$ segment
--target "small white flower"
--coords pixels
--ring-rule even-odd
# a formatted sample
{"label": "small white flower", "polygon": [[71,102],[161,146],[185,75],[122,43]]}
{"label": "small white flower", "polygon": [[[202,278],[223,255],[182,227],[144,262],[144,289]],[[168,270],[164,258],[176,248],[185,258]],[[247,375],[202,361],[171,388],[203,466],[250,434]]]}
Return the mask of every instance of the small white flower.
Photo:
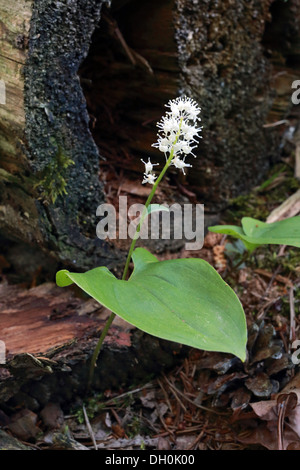
{"label": "small white flower", "polygon": [[187,142],[184,142],[181,148],[182,152],[187,155],[188,154],[192,154],[196,159],[196,157],[193,153],[192,151],[194,147],[195,148],[197,147],[195,146],[189,146],[191,145]]}
{"label": "small white flower", "polygon": [[196,121],[198,118],[199,120],[198,115],[200,112],[200,110],[198,106],[191,100],[187,102],[186,101],[185,111],[189,119]]}
{"label": "small white flower", "polygon": [[155,183],[155,179],[157,178],[156,176],[152,174],[148,174],[144,173],[144,178],[142,182],[142,184],[144,184],[148,183],[153,185]]}
{"label": "small white flower", "polygon": [[186,97],[179,97],[174,100],[170,100],[168,104],[166,106],[170,108],[172,110],[167,114],[170,114],[177,117],[178,115],[183,116],[184,116],[188,119],[195,121],[200,119],[198,116],[201,110],[200,109],[196,102],[190,98]]}
{"label": "small white flower", "polygon": [[174,151],[174,155],[175,155],[182,152],[182,147],[183,141],[177,141],[172,147]]}
{"label": "small white flower", "polygon": [[203,138],[197,134],[202,130],[202,127],[196,128],[198,127],[189,124],[184,121],[182,123],[181,129],[182,127],[182,132],[185,138],[185,140],[192,141],[196,141],[196,138]]}
{"label": "small white flower", "polygon": [[156,125],[164,132],[165,136],[166,136],[174,134],[176,136],[177,132],[178,134],[179,128],[180,120],[176,119],[175,116],[164,116],[161,121]]}
{"label": "small white flower", "polygon": [[153,144],[152,143],[152,147],[157,147],[161,152],[166,153],[171,150],[170,149],[172,144],[170,142],[168,138],[165,138],[159,137],[158,142],[157,142]]}
{"label": "small white flower", "polygon": [[160,140],[158,147],[161,152],[166,153],[170,151],[170,144],[166,144],[161,141]]}
{"label": "small white flower", "polygon": [[176,156],[172,159],[171,163],[177,168],[182,170],[184,175],[185,175],[185,173],[184,168],[188,167],[192,167],[192,165],[185,163],[184,159],[182,160],[177,156]]}
{"label": "small white flower", "polygon": [[148,162],[144,162],[141,158],[142,163],[143,162],[145,166],[145,173],[146,175],[150,174],[153,170],[153,166],[159,165],[158,163],[152,164],[150,160],[150,158],[148,158]]}

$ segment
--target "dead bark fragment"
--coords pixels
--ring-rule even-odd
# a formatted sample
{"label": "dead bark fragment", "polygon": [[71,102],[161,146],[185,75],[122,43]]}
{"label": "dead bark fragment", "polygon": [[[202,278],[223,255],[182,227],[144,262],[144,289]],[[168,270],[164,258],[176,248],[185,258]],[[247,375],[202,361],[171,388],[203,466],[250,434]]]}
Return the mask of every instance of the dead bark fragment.
{"label": "dead bark fragment", "polygon": [[0,450],[8,450],[12,451],[19,450],[25,451],[23,450],[32,450],[30,447],[25,445],[9,434],[2,430],[0,430]]}

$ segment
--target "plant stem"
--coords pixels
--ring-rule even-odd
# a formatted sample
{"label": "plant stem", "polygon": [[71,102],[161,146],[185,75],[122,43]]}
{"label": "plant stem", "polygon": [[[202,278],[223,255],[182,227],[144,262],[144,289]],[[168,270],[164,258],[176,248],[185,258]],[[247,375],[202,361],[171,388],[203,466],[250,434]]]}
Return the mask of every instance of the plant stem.
{"label": "plant stem", "polygon": [[93,380],[95,366],[104,340],[113,321],[116,315],[112,312],[105,325],[104,329],[103,329],[100,337],[97,344],[92,356],[90,369],[89,372],[88,384],[87,389],[89,390]]}
{"label": "plant stem", "polygon": [[[161,172],[157,178],[147,199],[144,208],[138,225],[135,232],[127,257],[123,272],[122,279],[125,282],[127,275],[131,259],[136,243],[138,239],[138,235],[140,231],[145,218],[148,213],[148,208],[152,200],[158,185],[164,176],[167,170],[170,165],[174,155],[174,148],[172,148],[169,156]],[[116,314],[112,312],[107,321],[99,339],[93,354],[91,361],[90,372],[89,370],[88,391],[90,387],[93,379],[95,366],[104,340],[113,321],[116,315]],[[180,134],[182,119],[181,119],[178,132],[174,141],[173,146],[177,141]]]}
{"label": "plant stem", "polygon": [[136,229],[135,235],[133,238],[127,257],[123,273],[122,280],[125,280],[127,275],[132,254],[134,250],[138,237],[141,227],[146,216],[148,212],[148,208],[152,200],[158,185],[162,179],[168,168],[172,159],[173,159],[174,150],[172,149],[169,157],[165,165],[153,186],[153,187],[146,201],[141,217],[140,221]]}

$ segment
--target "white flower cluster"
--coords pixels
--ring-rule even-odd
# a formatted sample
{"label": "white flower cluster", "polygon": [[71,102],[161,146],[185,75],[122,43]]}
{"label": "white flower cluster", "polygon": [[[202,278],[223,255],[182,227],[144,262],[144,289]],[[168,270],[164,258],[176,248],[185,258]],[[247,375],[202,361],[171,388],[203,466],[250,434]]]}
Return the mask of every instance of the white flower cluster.
{"label": "white flower cluster", "polygon": [[[201,110],[195,101],[187,97],[180,97],[173,100],[170,100],[166,106],[170,109],[157,125],[159,129],[158,134],[158,141],[152,145],[165,154],[167,160],[172,156],[171,164],[185,173],[185,168],[193,166],[185,162],[185,159],[188,154],[192,154],[195,157],[193,150],[198,144],[198,139],[203,137],[199,133],[203,128],[197,126],[197,122],[202,120],[199,116]],[[147,183],[154,184],[156,177],[152,174],[153,166],[149,159],[147,163],[143,162],[145,165],[145,170],[143,183]]]}

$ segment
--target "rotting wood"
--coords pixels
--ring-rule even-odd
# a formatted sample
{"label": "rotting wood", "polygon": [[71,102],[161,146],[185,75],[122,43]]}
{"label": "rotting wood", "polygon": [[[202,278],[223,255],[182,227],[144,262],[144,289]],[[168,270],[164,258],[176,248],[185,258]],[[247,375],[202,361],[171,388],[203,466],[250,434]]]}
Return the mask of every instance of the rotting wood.
{"label": "rotting wood", "polygon": [[0,430],[0,450],[6,450],[11,451],[22,450],[20,451],[28,450],[32,450],[29,446],[25,445],[17,439],[9,434],[2,430]]}
{"label": "rotting wood", "polygon": [[[0,366],[0,402],[2,406],[11,407],[21,404],[34,411],[52,401],[67,405],[74,397],[85,396],[91,357],[108,314],[109,313],[94,301],[80,298],[69,290],[63,290],[50,283],[44,284],[28,290],[21,287],[2,283],[0,287],[0,309],[1,339],[6,345],[6,363]],[[109,389],[119,390],[124,386],[141,383],[151,376],[174,365],[186,350],[179,345],[158,339],[142,333],[118,318],[110,329],[96,367],[93,384],[93,390],[103,391]]]}
{"label": "rotting wood", "polygon": [[[4,222],[13,237],[18,230],[23,233],[24,240],[31,241],[35,233],[34,239],[37,243],[41,242],[42,238],[38,224],[38,214],[33,202],[24,185],[22,179],[19,175],[24,173],[28,168],[26,161],[24,143],[25,114],[24,101],[24,68],[26,60],[31,13],[31,7],[29,1],[21,0],[17,2],[7,2],[0,0],[0,77],[5,87],[5,93],[0,108],[0,159],[1,163],[0,186],[1,201],[0,212],[0,227]],[[7,197],[6,192],[7,186],[15,186],[15,204],[6,204]],[[20,216],[15,206],[19,206],[19,210],[31,214],[30,225],[25,217]]]}
{"label": "rotting wood", "polygon": [[43,249],[60,262],[81,267],[90,266],[95,263],[116,266],[123,256],[107,245],[95,237],[96,218],[96,208],[105,199],[99,179],[99,153],[88,129],[88,116],[77,73],[80,64],[86,55],[89,47],[91,36],[98,22],[103,1],[49,2],[44,0],[7,2],[0,0],[0,78],[5,82],[5,103],[0,105],[0,138],[1,160],[0,187],[0,230],[2,235],[12,240],[33,245],[38,250]]}

